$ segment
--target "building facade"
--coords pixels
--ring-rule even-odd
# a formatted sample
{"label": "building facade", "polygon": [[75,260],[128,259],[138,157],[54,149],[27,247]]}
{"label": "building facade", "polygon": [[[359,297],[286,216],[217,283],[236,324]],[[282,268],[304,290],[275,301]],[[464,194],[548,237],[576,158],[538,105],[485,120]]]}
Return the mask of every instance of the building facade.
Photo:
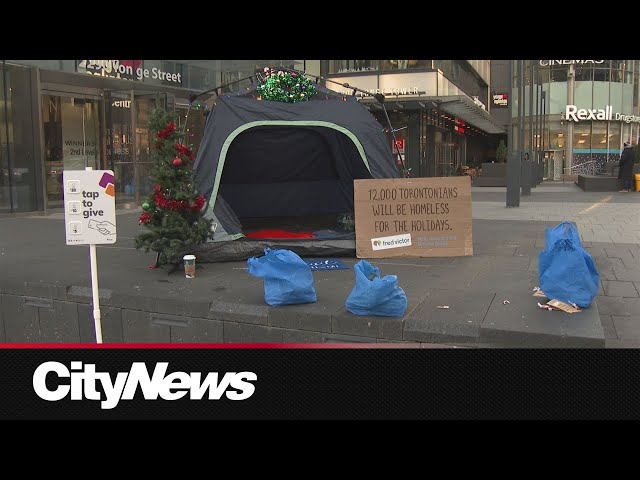
{"label": "building facade", "polygon": [[[560,179],[563,174],[572,175],[583,173],[594,174],[605,172],[606,162],[618,162],[624,141],[638,144],[640,121],[638,104],[640,60],[526,60],[524,72],[524,100],[523,105],[524,151],[538,150],[543,152],[546,178]],[[510,93],[510,98],[503,101],[511,103],[510,113],[513,121],[513,138],[515,143],[518,133],[518,81],[517,61],[512,61],[513,89],[508,88],[508,61],[495,63],[491,94],[499,101],[505,93]],[[533,78],[533,103],[530,87]]]}
{"label": "building facade", "polygon": [[[388,130],[394,129],[400,147],[394,150],[396,161],[402,156],[413,177],[446,176],[457,175],[463,166],[476,166],[494,159],[498,139],[506,130],[492,117],[489,99],[490,71],[490,60],[328,60],[321,62],[322,75],[328,79],[326,86],[345,95],[360,95],[362,103],[367,106],[388,134],[390,147],[393,147],[393,137]],[[382,93],[385,97],[385,105],[389,120],[378,102],[371,96],[345,88],[343,83],[371,93]]]}
{"label": "building facade", "polygon": [[147,126],[150,112],[157,104],[177,113],[178,128],[184,128],[188,135],[188,142],[196,151],[204,124],[204,102],[195,101],[187,117],[190,95],[223,85],[222,92],[242,89],[242,83],[233,83],[266,66],[285,66],[307,69],[306,61],[282,60],[0,60],[0,214],[41,211],[61,208],[63,204],[61,182],[64,169],[83,169],[88,166],[98,169],[113,169],[116,175],[117,201],[119,208],[137,207],[150,190],[149,172],[151,167],[149,132]]}

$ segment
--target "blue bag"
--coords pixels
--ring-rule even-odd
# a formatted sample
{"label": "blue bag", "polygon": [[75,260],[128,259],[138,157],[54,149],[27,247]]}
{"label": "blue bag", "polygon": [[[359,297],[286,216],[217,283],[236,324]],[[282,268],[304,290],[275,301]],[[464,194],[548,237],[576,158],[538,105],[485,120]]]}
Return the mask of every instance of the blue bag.
{"label": "blue bag", "polygon": [[266,303],[273,306],[296,304],[312,303],[317,301],[317,296],[314,286],[314,277],[309,265],[305,262],[295,253],[289,250],[281,249],[273,250],[266,247],[264,256],[258,258],[254,257],[247,259],[248,271],[251,275],[264,278],[264,293]]}
{"label": "blue bag", "polygon": [[381,278],[379,269],[363,259],[354,265],[355,279],[355,285],[347,299],[345,305],[350,312],[357,315],[390,316],[401,317],[405,313],[408,303],[405,292],[398,284],[396,275],[387,275]]}
{"label": "blue bag", "polygon": [[582,246],[577,229],[573,223],[563,222],[552,229],[547,227],[545,237],[545,248],[539,254],[539,286],[547,298],[560,300],[566,303],[574,303],[582,308],[588,308],[597,294],[599,287],[599,274],[596,266],[591,256]]}

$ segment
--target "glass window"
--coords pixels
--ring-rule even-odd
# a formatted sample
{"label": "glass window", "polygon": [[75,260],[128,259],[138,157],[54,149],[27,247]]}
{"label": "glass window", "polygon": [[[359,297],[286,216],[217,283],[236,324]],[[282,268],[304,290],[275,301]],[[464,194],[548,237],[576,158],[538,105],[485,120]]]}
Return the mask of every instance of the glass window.
{"label": "glass window", "polygon": [[628,84],[632,84],[633,82],[634,77],[634,73],[631,71],[625,71],[624,76],[624,82]]}
{"label": "glass window", "polygon": [[76,60],[6,60],[7,64],[11,63],[20,65],[35,66],[43,69],[52,70],[57,70],[73,72],[76,71]]}
{"label": "glass window", "polygon": [[538,84],[549,83],[550,74],[550,70],[549,67],[545,67],[539,66],[537,75],[538,79],[537,82]]}
{"label": "glass window", "polygon": [[192,66],[188,66],[188,77],[183,83],[183,87],[185,83],[188,85],[188,88],[200,90],[206,89],[215,86],[213,82],[215,78],[213,75],[213,71],[210,70]]}
{"label": "glass window", "polygon": [[129,92],[114,93],[107,99],[109,103],[106,108],[106,128],[105,134],[107,163],[110,169],[113,169],[116,181],[116,203],[126,203],[133,200],[134,186],[133,153],[131,122],[131,96]]}
{"label": "glass window", "polygon": [[634,112],[633,103],[633,95],[634,97],[633,89],[634,91],[633,85],[627,84],[616,84],[622,86],[621,106],[622,108],[618,111],[626,115],[634,114],[638,112]]}
{"label": "glass window", "polygon": [[580,121],[582,122],[574,123],[573,144],[574,151],[579,150],[591,150],[591,122]]}
{"label": "glass window", "polygon": [[610,69],[596,68],[594,70],[594,81],[603,81],[607,82],[610,81]]}
{"label": "glass window", "polygon": [[622,112],[624,108],[624,100],[623,98],[624,84],[620,83],[609,83],[599,82],[594,84],[593,92],[594,94],[594,105],[598,108],[604,108],[608,105],[612,106],[614,112]]}
{"label": "glass window", "polygon": [[[632,137],[631,130],[632,125],[627,123],[623,123],[622,126],[622,142],[625,142],[630,141],[631,137]],[[622,148],[621,144],[618,148]]]}
{"label": "glass window", "polygon": [[427,68],[431,68],[432,62],[431,60],[381,60],[380,63],[380,69],[384,71],[391,70],[421,69]]}
{"label": "glass window", "polygon": [[7,213],[11,211],[10,192],[9,159],[8,161],[6,130],[7,124],[6,111],[4,75],[4,66],[0,63],[0,212]]}
{"label": "glass window", "polygon": [[609,125],[608,139],[609,151],[611,153],[617,154],[621,153],[622,142],[621,137],[621,124],[617,122],[611,122]]}
{"label": "glass window", "polygon": [[592,138],[591,142],[594,153],[603,153],[602,150],[606,150],[608,147],[608,135],[607,128],[608,122],[604,121],[598,121],[592,123]]}
{"label": "glass window", "polygon": [[575,81],[591,81],[593,78],[593,69],[591,64],[577,64],[575,67]]}
{"label": "glass window", "polygon": [[372,71],[376,71],[380,69],[380,60],[329,60],[329,73],[348,73]]}
{"label": "glass window", "polygon": [[626,64],[625,60],[613,60],[612,62],[611,81],[614,82],[619,83],[624,81],[625,73],[629,68],[630,64]]}
{"label": "glass window", "polygon": [[549,123],[549,141],[545,140],[545,148],[551,150],[561,150],[565,149],[566,141],[566,134],[567,128],[566,123],[562,123],[559,121],[553,121]]}
{"label": "glass window", "polygon": [[[576,82],[574,93],[574,104],[580,108],[604,108],[608,103],[608,84],[597,84],[595,85],[591,82]],[[598,87],[605,87],[597,89],[602,92],[606,88],[606,93],[604,103],[600,104],[595,101],[596,95],[594,91]]]}
{"label": "glass window", "polygon": [[0,181],[0,211],[17,212],[27,212],[36,210],[37,206],[36,169],[36,158],[32,110],[31,71],[26,67],[5,65],[0,70],[0,74],[3,78],[0,93],[0,99],[4,100],[0,105],[1,112],[0,117],[1,138],[0,149],[0,170],[2,179]]}
{"label": "glass window", "polygon": [[566,110],[567,98],[567,83],[552,82],[546,97],[547,105],[547,112],[551,114],[564,114]]}
{"label": "glass window", "polygon": [[551,82],[566,82],[567,78],[568,66],[564,65],[556,65],[551,68],[551,72],[550,76]]}

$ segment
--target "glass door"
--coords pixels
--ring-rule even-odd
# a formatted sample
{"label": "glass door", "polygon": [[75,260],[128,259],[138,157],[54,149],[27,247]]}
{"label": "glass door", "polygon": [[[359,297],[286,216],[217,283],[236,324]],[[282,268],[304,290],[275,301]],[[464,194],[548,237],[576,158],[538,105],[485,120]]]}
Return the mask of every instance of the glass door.
{"label": "glass door", "polygon": [[169,95],[157,93],[139,93],[129,90],[105,92],[104,98],[106,106],[105,127],[107,167],[114,171],[116,183],[116,201],[119,206],[125,208],[136,208],[150,195],[152,188],[150,177],[150,173],[153,163],[151,156],[152,139],[148,126],[150,114],[156,106],[173,110],[173,105],[168,105]]}
{"label": "glass door", "polygon": [[121,205],[135,202],[135,177],[132,130],[132,104],[130,91],[112,91],[105,93],[106,112],[105,117],[105,139],[107,168],[113,170],[116,184],[116,204]]}
{"label": "glass door", "polygon": [[45,141],[45,181],[47,208],[59,208],[63,206],[62,172],[66,170],[84,170],[87,166],[98,170],[100,154],[99,118],[100,98],[46,94],[42,95],[43,125]]}
{"label": "glass door", "polygon": [[436,143],[435,176],[438,177],[445,177],[454,175],[457,171],[457,169],[460,164],[458,144],[454,140],[450,132],[436,132],[436,141],[440,140],[442,141]]}

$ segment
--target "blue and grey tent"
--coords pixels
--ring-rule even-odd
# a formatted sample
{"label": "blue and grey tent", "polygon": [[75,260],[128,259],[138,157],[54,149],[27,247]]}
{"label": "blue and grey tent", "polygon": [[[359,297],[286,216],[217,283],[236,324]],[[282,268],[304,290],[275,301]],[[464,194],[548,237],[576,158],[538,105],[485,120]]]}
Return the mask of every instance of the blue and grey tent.
{"label": "blue and grey tent", "polygon": [[[198,260],[207,262],[236,261],[262,254],[265,247],[290,249],[302,256],[355,255],[355,237],[353,232],[343,231],[336,227],[337,218],[343,214],[352,214],[354,209],[353,180],[371,178],[395,178],[400,176],[391,153],[390,143],[380,124],[355,97],[338,94],[320,86],[317,93],[307,101],[292,103],[260,100],[255,90],[242,94],[227,94],[219,97],[207,118],[194,169],[196,187],[207,200],[205,216],[212,219],[216,228],[214,238],[198,250]],[[247,237],[248,232],[258,229],[283,229],[294,232],[300,230],[315,232],[313,238],[275,239],[256,239]]]}

